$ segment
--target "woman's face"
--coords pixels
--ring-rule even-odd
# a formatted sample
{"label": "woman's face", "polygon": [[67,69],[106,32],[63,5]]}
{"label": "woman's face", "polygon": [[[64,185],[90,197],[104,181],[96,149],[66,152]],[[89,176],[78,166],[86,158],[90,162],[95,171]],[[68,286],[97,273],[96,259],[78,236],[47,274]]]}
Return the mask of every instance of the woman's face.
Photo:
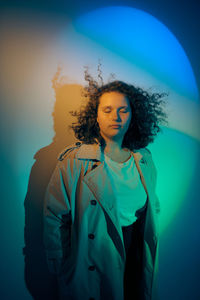
{"label": "woman's face", "polygon": [[124,94],[117,92],[107,92],[102,95],[99,99],[99,104],[97,114],[97,120],[100,129],[100,133],[105,140],[118,140],[122,142],[124,136],[128,129],[129,125],[131,121],[132,114],[130,104],[128,98]]}

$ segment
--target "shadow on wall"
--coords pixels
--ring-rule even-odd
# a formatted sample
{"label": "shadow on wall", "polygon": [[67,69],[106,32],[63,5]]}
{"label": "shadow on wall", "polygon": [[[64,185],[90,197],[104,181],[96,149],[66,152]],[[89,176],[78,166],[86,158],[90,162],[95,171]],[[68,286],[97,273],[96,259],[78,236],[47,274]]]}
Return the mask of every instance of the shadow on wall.
{"label": "shadow on wall", "polygon": [[56,277],[48,272],[44,248],[43,245],[43,203],[46,189],[53,171],[57,163],[57,158],[60,152],[67,146],[76,141],[75,137],[69,132],[68,125],[75,121],[73,117],[69,113],[70,110],[77,110],[80,106],[82,85],[68,84],[64,83],[59,78],[60,71],[58,70],[53,80],[52,80],[56,98],[53,114],[55,135],[54,136],[51,144],[39,150],[34,156],[35,162],[32,167],[30,174],[28,188],[24,203],[25,209],[25,228],[24,232],[25,236],[25,246],[23,250],[25,261],[25,280],[28,290],[34,299],[42,300],[46,299],[50,300],[54,299],[58,299],[58,293]]}

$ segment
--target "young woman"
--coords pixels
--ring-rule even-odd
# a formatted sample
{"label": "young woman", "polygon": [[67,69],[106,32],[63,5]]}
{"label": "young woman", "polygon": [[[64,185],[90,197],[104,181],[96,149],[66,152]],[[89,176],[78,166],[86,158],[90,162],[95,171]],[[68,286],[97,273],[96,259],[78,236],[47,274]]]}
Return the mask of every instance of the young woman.
{"label": "young woman", "polygon": [[59,157],[59,161],[48,186],[45,200],[44,213],[44,241],[49,269],[58,275],[58,280],[60,291],[60,299],[83,300],[89,299],[104,300],[153,299],[154,281],[157,266],[158,226],[157,218],[160,208],[155,189],[156,185],[156,171],[150,151],[146,147],[154,138],[160,130],[159,125],[167,119],[162,107],[164,94],[149,94],[141,89],[120,81],[114,81],[100,86],[87,74],[86,78],[90,84],[85,88],[88,104],[78,113],[73,113],[78,119],[77,123],[72,125],[77,139],[81,141],[65,149]]}

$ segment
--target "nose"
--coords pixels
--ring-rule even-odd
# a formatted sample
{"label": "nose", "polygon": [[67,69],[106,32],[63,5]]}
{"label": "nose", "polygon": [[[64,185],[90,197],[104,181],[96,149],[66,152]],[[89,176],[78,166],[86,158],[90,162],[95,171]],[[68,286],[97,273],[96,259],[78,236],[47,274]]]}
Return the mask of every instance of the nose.
{"label": "nose", "polygon": [[112,115],[112,119],[115,121],[121,121],[120,113],[118,111],[114,111],[113,109]]}

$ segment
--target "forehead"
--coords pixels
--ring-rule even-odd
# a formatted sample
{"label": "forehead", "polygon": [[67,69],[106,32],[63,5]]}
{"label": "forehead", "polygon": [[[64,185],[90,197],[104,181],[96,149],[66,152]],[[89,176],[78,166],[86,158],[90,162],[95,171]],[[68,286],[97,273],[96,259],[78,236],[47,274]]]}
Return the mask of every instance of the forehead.
{"label": "forehead", "polygon": [[114,92],[114,91],[112,92],[107,92],[100,96],[99,101],[99,106],[129,106],[129,101],[127,97],[123,94],[118,92]]}

